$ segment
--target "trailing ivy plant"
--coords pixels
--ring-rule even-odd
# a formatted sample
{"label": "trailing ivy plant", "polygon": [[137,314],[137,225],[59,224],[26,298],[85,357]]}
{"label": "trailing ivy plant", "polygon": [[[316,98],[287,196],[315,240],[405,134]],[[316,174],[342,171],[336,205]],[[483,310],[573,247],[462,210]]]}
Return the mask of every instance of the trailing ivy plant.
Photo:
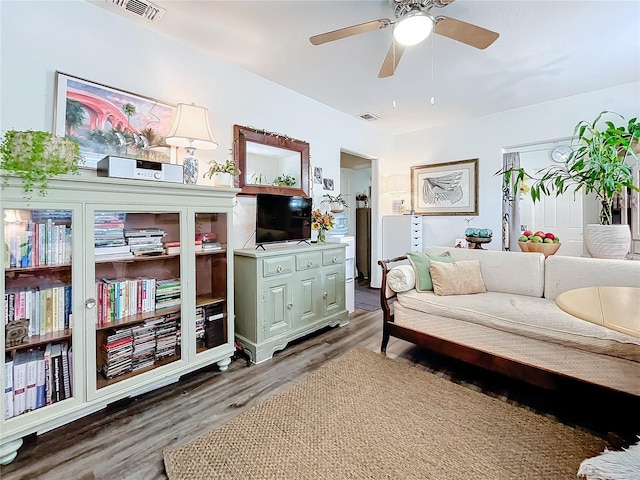
{"label": "trailing ivy plant", "polygon": [[[44,131],[21,131],[11,130],[6,132],[0,144],[0,171],[22,177],[24,191],[30,196],[34,189],[38,189],[40,196],[46,195],[49,179],[58,175],[78,173],[78,166],[82,161],[78,143],[66,137],[59,137]],[[5,176],[3,186],[7,185],[9,179]]]}

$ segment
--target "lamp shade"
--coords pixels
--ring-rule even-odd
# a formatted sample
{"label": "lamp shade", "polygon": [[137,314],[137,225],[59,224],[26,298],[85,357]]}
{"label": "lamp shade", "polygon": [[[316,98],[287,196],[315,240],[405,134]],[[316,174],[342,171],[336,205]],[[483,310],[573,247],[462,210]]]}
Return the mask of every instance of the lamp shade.
{"label": "lamp shade", "polygon": [[403,45],[408,46],[414,45],[421,42],[429,36],[433,29],[433,21],[431,17],[421,11],[417,10],[407,13],[396,25],[393,33],[396,41]]}
{"label": "lamp shade", "polygon": [[166,138],[166,143],[173,146],[184,147],[190,147],[201,150],[209,150],[217,148],[218,144],[211,130],[207,108],[199,107],[193,104],[187,104],[179,103],[172,127]]}
{"label": "lamp shade", "polygon": [[408,177],[401,175],[393,175],[386,178],[386,193],[400,193],[408,191],[407,185],[408,181]]}

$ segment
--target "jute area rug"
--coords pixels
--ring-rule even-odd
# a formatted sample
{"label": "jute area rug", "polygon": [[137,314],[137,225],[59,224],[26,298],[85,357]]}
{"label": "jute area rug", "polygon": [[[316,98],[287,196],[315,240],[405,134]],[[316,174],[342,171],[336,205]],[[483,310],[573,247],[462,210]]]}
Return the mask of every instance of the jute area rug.
{"label": "jute area rug", "polygon": [[170,480],[213,479],[422,479],[492,479],[575,479],[581,461],[601,452],[606,444],[602,439],[521,407],[467,388],[432,374],[364,349],[356,349],[329,363],[300,382],[211,432],[178,449],[163,451],[166,470]]}

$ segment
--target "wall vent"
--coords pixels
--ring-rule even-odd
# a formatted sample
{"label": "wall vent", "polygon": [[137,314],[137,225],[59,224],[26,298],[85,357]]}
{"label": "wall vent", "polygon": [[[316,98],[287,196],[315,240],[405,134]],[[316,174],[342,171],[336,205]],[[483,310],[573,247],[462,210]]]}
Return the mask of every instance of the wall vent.
{"label": "wall vent", "polygon": [[152,22],[156,22],[161,19],[166,11],[165,9],[145,0],[105,0],[109,3],[112,3],[119,8],[123,10],[128,11],[136,15],[144,18]]}
{"label": "wall vent", "polygon": [[360,115],[358,117],[366,121],[374,121],[379,119],[381,118],[371,113],[367,112]]}

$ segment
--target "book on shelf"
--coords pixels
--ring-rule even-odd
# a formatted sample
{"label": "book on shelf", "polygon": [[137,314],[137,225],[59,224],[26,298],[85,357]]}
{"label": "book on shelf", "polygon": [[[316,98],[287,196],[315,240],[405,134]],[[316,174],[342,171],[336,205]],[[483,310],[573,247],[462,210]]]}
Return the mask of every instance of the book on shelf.
{"label": "book on shelf", "polygon": [[25,411],[31,411],[37,409],[37,391],[36,387],[37,379],[37,358],[34,351],[27,352],[26,367],[26,384],[25,407]]}
{"label": "book on shelf", "polygon": [[7,419],[14,417],[14,401],[13,378],[13,366],[14,362],[11,358],[7,360],[5,360],[4,384],[5,388],[4,392],[5,396],[4,406],[5,406],[4,418]]}
{"label": "book on shelf", "polygon": [[204,242],[203,240],[202,246],[202,250],[206,251],[213,250],[220,250],[222,249],[222,245],[218,242]]}
{"label": "book on shelf", "polygon": [[13,366],[13,382],[14,400],[13,404],[14,416],[20,415],[26,411],[26,397],[27,381],[26,377],[27,373],[26,369],[27,359],[27,352],[20,352],[15,355]]}
{"label": "book on shelf", "polygon": [[36,408],[43,408],[46,404],[46,379],[45,356],[44,351],[40,350],[35,351],[37,365],[36,380]]}
{"label": "book on shelf", "polygon": [[107,254],[130,253],[130,249],[128,245],[113,245],[111,246],[99,246],[101,247],[96,246],[94,249],[94,254],[97,256]]}
{"label": "book on shelf", "polygon": [[54,382],[53,382],[51,358],[52,348],[52,344],[48,343],[45,348],[44,354],[45,372],[45,405],[51,405],[53,401],[52,391]]}
{"label": "book on shelf", "polygon": [[69,371],[69,365],[67,351],[68,353],[68,345],[66,342],[61,344],[62,370],[63,381],[64,397],[67,398],[71,398],[71,387]]}
{"label": "book on shelf", "polygon": [[63,378],[62,359],[62,349],[60,343],[52,344],[51,354],[52,376],[52,402],[55,403],[65,399],[64,394]]}

